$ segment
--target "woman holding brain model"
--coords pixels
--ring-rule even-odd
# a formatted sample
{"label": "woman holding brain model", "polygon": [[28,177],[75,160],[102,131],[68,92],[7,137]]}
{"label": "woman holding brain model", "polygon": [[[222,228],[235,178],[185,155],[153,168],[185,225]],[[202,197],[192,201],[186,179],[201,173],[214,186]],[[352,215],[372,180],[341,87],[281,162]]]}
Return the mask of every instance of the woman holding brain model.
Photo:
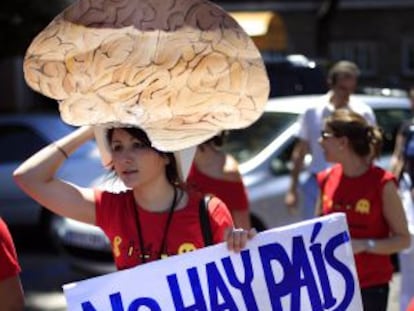
{"label": "woman holding brain model", "polygon": [[[101,227],[111,241],[115,262],[118,269],[130,268],[139,264],[163,258],[180,253],[183,247],[194,249],[203,247],[204,243],[198,216],[200,195],[186,190],[182,187],[173,153],[165,153],[153,148],[145,133],[141,129],[132,127],[108,129],[107,136],[114,170],[129,190],[116,194],[95,189],[83,188],[65,182],[56,178],[55,173],[65,159],[85,142],[93,137],[93,129],[89,127],[82,127],[58,141],[46,147],[24,162],[15,172],[15,179],[24,191],[44,206],[57,214]],[[254,232],[232,229],[233,223],[227,208],[217,197],[209,202],[210,221],[214,244],[227,240],[229,248],[238,251],[245,245],[247,238]]]}
{"label": "woman holding brain model", "polygon": [[[57,214],[101,227],[111,241],[114,258],[119,270],[205,246],[199,219],[199,204],[203,196],[185,188],[186,168],[190,167],[196,146],[223,130],[248,126],[261,116],[269,91],[269,84],[260,54],[249,37],[227,13],[209,1],[193,0],[177,0],[167,5],[164,0],[144,1],[127,0],[94,2],[80,0],[76,2],[56,17],[33,41],[26,54],[24,68],[26,81],[33,89],[59,101],[59,108],[62,120],[80,128],[44,148],[25,161],[14,173],[15,182],[29,195],[45,207]],[[85,142],[93,138],[95,133],[104,164],[112,169],[129,190],[118,193],[80,187],[57,178],[56,173],[62,163]],[[232,219],[225,204],[217,198],[212,198],[207,207],[213,243],[226,241],[230,250],[240,251],[255,231],[234,229]]]}

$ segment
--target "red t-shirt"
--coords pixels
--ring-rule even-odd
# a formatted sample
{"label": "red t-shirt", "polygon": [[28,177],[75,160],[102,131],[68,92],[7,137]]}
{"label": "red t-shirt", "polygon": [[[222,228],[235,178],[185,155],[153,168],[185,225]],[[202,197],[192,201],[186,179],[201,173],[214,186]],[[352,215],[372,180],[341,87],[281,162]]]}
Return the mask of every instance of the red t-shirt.
{"label": "red t-shirt", "polygon": [[13,277],[19,274],[21,270],[18,260],[14,244],[11,235],[5,222],[0,217],[0,281],[8,278]]}
{"label": "red t-shirt", "polygon": [[[321,172],[317,176],[318,182],[322,189],[322,209],[324,215],[336,212],[341,212],[345,213],[349,228],[351,238],[360,239],[381,239],[389,237],[390,233],[390,229],[384,217],[383,212],[382,192],[385,184],[390,181],[397,182],[393,174],[380,168],[372,165],[369,170],[361,176],[355,177],[348,177],[343,174],[342,166],[336,163],[333,167]],[[389,255],[381,255],[364,252],[355,255],[355,261],[360,284],[361,288],[388,283],[392,277],[393,267]]]}
{"label": "red t-shirt", "polygon": [[[146,262],[160,259],[160,249],[164,235],[166,236],[165,247],[161,257],[179,254],[205,247],[199,219],[199,203],[202,198],[201,194],[190,191],[188,203],[184,208],[174,211],[169,228],[165,235],[165,230],[169,212],[156,213],[147,211],[135,205],[132,191],[127,191],[117,194],[95,190],[96,210],[96,223],[107,235],[111,243],[116,266],[119,270],[133,267],[142,263],[139,236],[134,209],[137,208],[146,258]],[[208,208],[213,239],[213,243],[223,242],[224,232],[226,228],[233,226],[232,218],[225,204],[217,198],[212,198]]]}
{"label": "red t-shirt", "polygon": [[246,190],[243,182],[239,181],[231,181],[219,179],[208,176],[204,174],[193,164],[190,171],[189,175],[187,179],[187,184],[192,187],[203,193],[209,193],[213,194],[223,200],[230,211],[236,210],[240,211],[244,211],[248,210],[248,199]]}

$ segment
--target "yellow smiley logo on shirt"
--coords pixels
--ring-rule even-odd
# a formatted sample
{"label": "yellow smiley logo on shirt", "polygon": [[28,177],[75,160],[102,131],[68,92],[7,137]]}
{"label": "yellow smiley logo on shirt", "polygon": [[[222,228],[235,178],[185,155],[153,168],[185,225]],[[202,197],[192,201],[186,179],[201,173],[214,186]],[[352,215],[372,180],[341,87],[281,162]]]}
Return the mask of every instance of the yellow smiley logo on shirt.
{"label": "yellow smiley logo on shirt", "polygon": [[180,254],[190,252],[196,250],[196,248],[194,244],[190,243],[185,243],[181,244],[178,250],[178,254]]}
{"label": "yellow smiley logo on shirt", "polygon": [[357,201],[355,209],[355,212],[363,214],[369,214],[370,212],[370,202],[366,199],[361,199]]}

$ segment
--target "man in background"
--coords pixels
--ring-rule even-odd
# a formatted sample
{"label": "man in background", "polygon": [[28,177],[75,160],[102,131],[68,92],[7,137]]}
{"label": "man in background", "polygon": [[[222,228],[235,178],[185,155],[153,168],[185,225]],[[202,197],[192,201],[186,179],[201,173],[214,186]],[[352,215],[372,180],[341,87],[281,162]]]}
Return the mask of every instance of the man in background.
{"label": "man in background", "polygon": [[[328,72],[327,82],[330,89],[327,94],[323,95],[313,106],[305,111],[299,118],[299,129],[297,135],[297,141],[293,150],[291,158],[293,165],[291,172],[290,186],[285,197],[285,204],[292,211],[297,210],[299,206],[299,188],[303,192],[302,219],[309,219],[314,217],[317,198],[319,191],[315,176],[320,171],[328,167],[321,147],[319,143],[320,132],[323,128],[323,120],[332,113],[335,109],[344,108],[348,108],[361,115],[368,120],[369,124],[376,124],[375,116],[372,109],[363,102],[355,100],[351,95],[355,92],[360,71],[356,64],[349,61],[343,60],[334,64]],[[299,175],[303,167],[305,157],[308,153],[312,156],[311,162],[307,168],[310,177],[299,186]]]}

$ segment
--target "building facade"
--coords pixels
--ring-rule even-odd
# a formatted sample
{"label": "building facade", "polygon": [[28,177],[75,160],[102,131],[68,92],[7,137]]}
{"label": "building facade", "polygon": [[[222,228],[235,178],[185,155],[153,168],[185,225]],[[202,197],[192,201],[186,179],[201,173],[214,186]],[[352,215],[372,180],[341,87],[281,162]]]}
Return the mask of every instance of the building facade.
{"label": "building facade", "polygon": [[[351,60],[358,64],[362,72],[360,83],[367,86],[399,88],[407,88],[414,83],[414,22],[412,16],[414,16],[414,0],[340,0],[326,1],[320,0],[308,1],[287,0],[283,1],[257,1],[253,2],[233,1],[225,1],[218,3],[228,11],[270,11],[278,15],[283,23],[285,34],[270,31],[267,35],[277,40],[277,36],[283,36],[286,41],[285,49],[281,49],[276,53],[302,54],[315,59],[328,66],[333,62],[340,59],[346,59]],[[325,23],[326,27],[321,24],[321,9],[323,4],[328,5],[334,5],[334,9],[330,12],[329,21]],[[317,45],[322,34],[325,39],[322,47],[325,53],[321,53],[321,46]]]}

